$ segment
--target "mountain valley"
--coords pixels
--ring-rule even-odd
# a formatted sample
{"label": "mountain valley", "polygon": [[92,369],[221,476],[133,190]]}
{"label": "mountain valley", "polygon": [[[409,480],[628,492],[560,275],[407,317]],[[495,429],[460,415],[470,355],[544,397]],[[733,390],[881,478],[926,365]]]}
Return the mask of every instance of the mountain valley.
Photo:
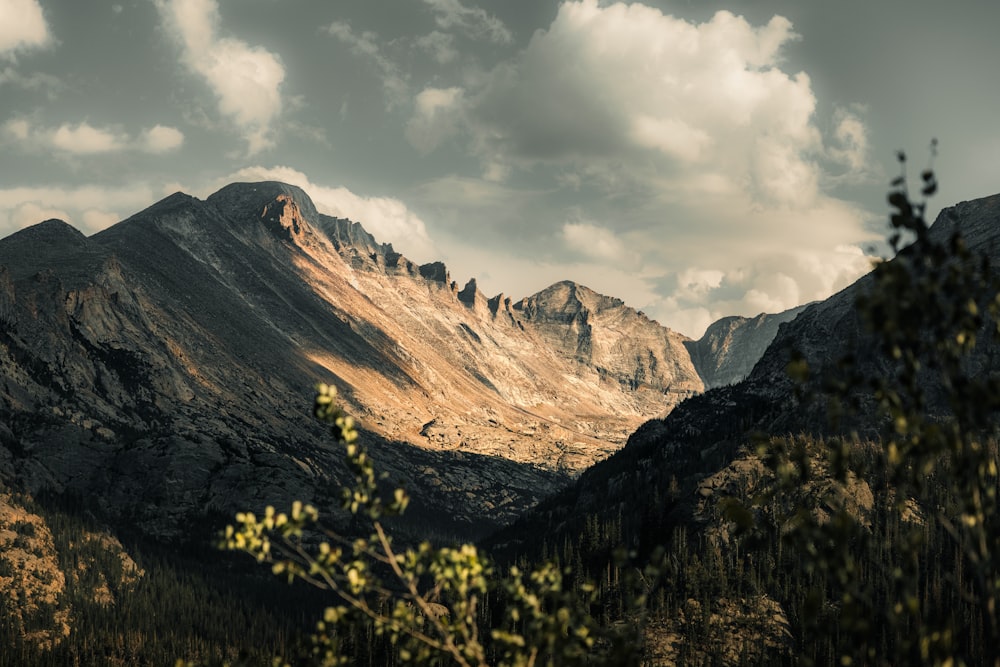
{"label": "mountain valley", "polygon": [[[144,571],[132,544],[203,546],[238,511],[307,500],[347,532],[350,518],[339,510],[339,490],[349,477],[339,450],[308,412],[315,382],[335,384],[348,412],[359,420],[362,440],[391,482],[404,484],[413,500],[405,521],[395,526],[401,537],[480,538],[499,558],[562,556],[610,573],[610,546],[624,543],[641,554],[666,544],[682,561],[730,539],[715,506],[723,495],[749,495],[765,474],[751,446],[755,434],[828,434],[825,406],[807,402],[786,371],[793,353],[802,356],[815,379],[830,374],[844,355],[855,351],[866,376],[886,374],[887,362],[875,353],[854,306],[870,277],[824,301],[777,314],[720,319],[697,342],[671,331],[614,298],[566,280],[520,300],[482,294],[473,278],[460,287],[441,262],[416,265],[352,221],[321,215],[303,190],[277,182],[231,184],[202,201],[179,192],[90,238],[57,219],[45,221],[0,240],[0,480],[7,489],[0,502],[0,538],[11,545],[0,559],[0,579],[9,587],[23,586],[7,572],[30,561],[50,583],[29,594],[47,603],[16,622],[52,647],[64,641],[76,617],[59,604],[71,587],[92,602],[105,590],[99,580],[87,588],[54,562],[68,543],[46,526],[69,506],[86,521],[74,544],[111,544],[112,566],[92,555],[74,558],[109,582],[111,593],[125,595],[135,585],[118,574]],[[778,656],[790,656],[788,601],[758,592],[741,600],[720,598],[717,609],[758,629]],[[939,239],[959,228],[974,247],[996,259],[1000,195],[947,208],[931,230]],[[676,661],[686,630],[668,622],[659,629],[665,663]],[[984,342],[973,362],[988,370],[997,346]],[[871,490],[863,480],[853,491],[862,509]],[[713,629],[727,638],[741,635],[735,624]],[[682,556],[678,544],[700,543]]]}
{"label": "mountain valley", "polygon": [[[337,518],[338,490],[347,477],[339,454],[307,412],[312,384],[334,383],[382,469],[407,487],[415,501],[403,530],[413,534],[482,535],[504,524],[616,450],[644,420],[665,415],[687,398],[747,371],[775,333],[755,320],[729,321],[724,339],[696,343],[668,330],[617,300],[565,281],[521,300],[481,294],[472,278],[461,289],[440,262],[418,266],[368,234],[360,224],[319,214],[303,190],[267,181],[229,185],[203,201],[178,193],[89,238],[59,220],[47,220],[0,240],[0,369],[0,479],[14,494],[6,506],[20,512],[19,492],[66,501],[113,529],[165,541],[212,539],[194,526],[219,527],[237,511],[307,499]],[[69,616],[53,616],[39,635],[57,642]],[[39,556],[54,561],[52,549],[38,549]],[[738,366],[721,380],[718,368],[730,368]]]}

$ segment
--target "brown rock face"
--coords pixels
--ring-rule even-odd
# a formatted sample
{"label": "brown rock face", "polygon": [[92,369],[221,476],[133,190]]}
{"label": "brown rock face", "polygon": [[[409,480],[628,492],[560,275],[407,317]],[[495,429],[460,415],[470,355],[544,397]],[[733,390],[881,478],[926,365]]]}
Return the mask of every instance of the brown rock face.
{"label": "brown rock face", "polygon": [[684,347],[687,338],[661,326],[614,298],[601,295],[581,285],[564,280],[515,305],[515,310],[523,314],[524,322],[564,358],[575,362],[577,377],[588,378],[594,386],[614,386],[630,398],[632,412],[662,416],[685,398],[703,390],[703,385]]}
{"label": "brown rock face", "polygon": [[68,491],[89,499],[100,511],[164,535],[177,535],[190,517],[305,499],[332,507],[345,475],[339,454],[309,415],[312,384],[321,381],[338,385],[350,412],[357,416],[380,467],[406,484],[417,503],[411,513],[416,531],[425,521],[475,535],[509,519],[617,448],[642,421],[663,414],[702,385],[678,336],[614,300],[572,283],[561,283],[515,305],[501,295],[488,300],[471,280],[459,293],[442,263],[417,266],[353,222],[322,216],[302,190],[276,182],[230,185],[203,201],[178,193],[89,239],[58,220],[43,223],[0,240],[0,372],[0,415],[11,435],[0,439],[0,473],[34,490]]}

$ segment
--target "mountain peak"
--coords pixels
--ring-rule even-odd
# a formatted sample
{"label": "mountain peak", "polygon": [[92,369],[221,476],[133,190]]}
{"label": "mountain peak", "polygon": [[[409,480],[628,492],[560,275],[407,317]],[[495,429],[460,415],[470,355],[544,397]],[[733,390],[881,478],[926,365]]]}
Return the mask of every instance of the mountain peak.
{"label": "mountain peak", "polygon": [[684,341],[693,363],[706,388],[730,385],[740,381],[749,375],[754,366],[774,339],[781,324],[794,320],[809,304],[774,314],[761,313],[754,317],[730,316],[722,318],[711,324],[698,341]]}
{"label": "mountain peak", "polygon": [[225,212],[244,209],[248,207],[258,210],[284,196],[286,201],[293,202],[306,218],[316,219],[319,215],[311,198],[300,187],[276,181],[263,181],[261,182],[236,182],[225,186],[207,198],[206,202]]}
{"label": "mountain peak", "polygon": [[21,239],[39,243],[54,243],[71,242],[79,244],[85,243],[86,236],[72,225],[60,219],[51,218],[20,230],[11,235],[8,239]]}
{"label": "mountain peak", "polygon": [[128,218],[128,220],[152,217],[158,218],[174,214],[179,210],[195,205],[201,204],[200,200],[184,192],[178,191],[156,202],[139,212]]}
{"label": "mountain peak", "polygon": [[68,280],[87,274],[96,267],[101,266],[107,255],[105,251],[73,226],[59,219],[49,219],[14,233],[0,241],[0,265],[6,266],[15,281],[49,269]]}
{"label": "mountain peak", "polygon": [[607,310],[620,309],[632,310],[620,299],[604,295],[571,280],[562,280],[521,301],[516,307],[525,311],[529,317],[543,316],[555,316],[559,319],[566,317],[585,317],[590,314]]}

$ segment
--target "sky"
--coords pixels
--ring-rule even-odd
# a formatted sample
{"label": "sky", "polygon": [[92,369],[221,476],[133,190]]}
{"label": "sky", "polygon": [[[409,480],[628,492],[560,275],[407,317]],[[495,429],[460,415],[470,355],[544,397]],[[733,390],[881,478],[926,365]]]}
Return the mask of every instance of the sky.
{"label": "sky", "polygon": [[1000,192],[1000,38],[1000,3],[989,0],[840,0],[649,0],[631,3],[573,0],[0,0],[0,236],[55,216],[92,235],[178,190],[203,198],[231,181],[279,180],[303,187],[323,213],[352,219],[417,263],[443,260],[460,286],[474,277],[483,293],[521,298],[567,278],[619,299],[671,328],[696,338],[718,317],[776,312],[831,295],[865,272],[887,231],[886,189],[899,170],[895,151],[906,150],[911,179],[928,164],[931,137],[940,143],[933,165],[942,184],[928,210]]}

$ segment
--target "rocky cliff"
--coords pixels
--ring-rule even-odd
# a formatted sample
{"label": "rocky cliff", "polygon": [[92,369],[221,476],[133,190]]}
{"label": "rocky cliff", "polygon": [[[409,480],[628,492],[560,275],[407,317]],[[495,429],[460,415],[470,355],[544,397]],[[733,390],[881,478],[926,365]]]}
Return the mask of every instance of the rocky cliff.
{"label": "rocky cliff", "polygon": [[556,284],[516,304],[513,309],[522,316],[525,323],[564,358],[574,360],[578,365],[578,373],[595,386],[601,386],[609,382],[632,394],[636,412],[663,415],[685,398],[703,390],[703,385],[684,347],[687,338],[661,326],[633,309],[625,307],[621,300],[599,294],[573,282],[565,281]]}
{"label": "rocky cliff", "polygon": [[699,340],[683,342],[706,389],[733,384],[746,378],[774,339],[781,324],[794,319],[808,306],[804,305],[776,314],[762,313],[752,318],[737,316],[725,317],[710,325]]}

